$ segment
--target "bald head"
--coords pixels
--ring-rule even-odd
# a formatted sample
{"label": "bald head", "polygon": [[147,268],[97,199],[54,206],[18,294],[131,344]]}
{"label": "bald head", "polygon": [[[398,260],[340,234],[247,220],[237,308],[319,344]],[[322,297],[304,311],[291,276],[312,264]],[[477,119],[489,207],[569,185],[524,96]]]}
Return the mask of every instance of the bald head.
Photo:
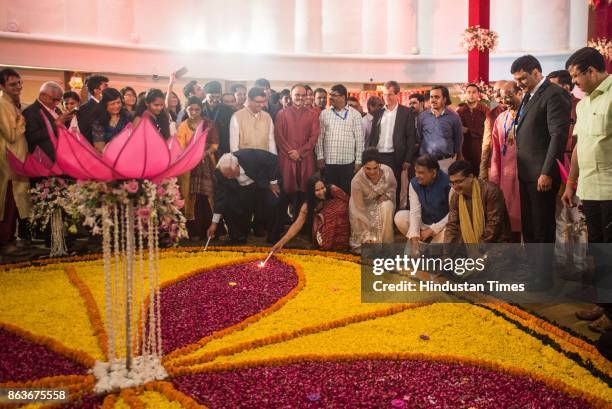
{"label": "bald head", "polygon": [[513,110],[518,109],[521,101],[520,90],[517,83],[514,81],[506,81],[504,85],[500,88],[500,94],[501,104],[502,104]]}

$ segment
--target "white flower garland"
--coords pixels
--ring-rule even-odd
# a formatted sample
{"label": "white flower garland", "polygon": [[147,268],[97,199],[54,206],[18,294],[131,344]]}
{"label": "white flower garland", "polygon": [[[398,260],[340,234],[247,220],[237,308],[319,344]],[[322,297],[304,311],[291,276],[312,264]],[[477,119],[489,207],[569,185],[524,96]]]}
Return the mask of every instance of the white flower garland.
{"label": "white flower garland", "polygon": [[464,50],[468,52],[474,49],[481,51],[489,50],[490,52],[494,51],[498,43],[498,34],[494,31],[484,28],[482,28],[478,25],[467,27],[462,36],[461,45]]}

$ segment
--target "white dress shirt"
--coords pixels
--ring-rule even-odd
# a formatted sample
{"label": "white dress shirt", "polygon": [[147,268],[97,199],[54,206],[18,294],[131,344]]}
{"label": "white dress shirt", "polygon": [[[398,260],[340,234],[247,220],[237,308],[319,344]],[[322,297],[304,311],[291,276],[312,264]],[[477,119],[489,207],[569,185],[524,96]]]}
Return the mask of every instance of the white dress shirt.
{"label": "white dress shirt", "polygon": [[379,140],[377,146],[378,151],[382,153],[390,153],[394,152],[393,139],[393,135],[397,113],[398,107],[399,104],[396,104],[394,108],[390,109],[387,107],[384,108],[383,114],[381,119]]}

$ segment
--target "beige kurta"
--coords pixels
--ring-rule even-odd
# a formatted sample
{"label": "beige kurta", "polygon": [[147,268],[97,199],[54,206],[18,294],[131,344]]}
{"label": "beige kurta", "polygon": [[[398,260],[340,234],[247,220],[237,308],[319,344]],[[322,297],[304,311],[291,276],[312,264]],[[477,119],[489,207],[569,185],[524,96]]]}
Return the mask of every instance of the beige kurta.
{"label": "beige kurta", "polygon": [[381,163],[380,168],[382,175],[377,183],[373,184],[366,175],[363,167],[356,173],[351,183],[351,195],[349,203],[349,214],[351,229],[350,245],[357,252],[364,242],[393,243],[393,219],[397,186],[395,177],[391,168]]}
{"label": "beige kurta", "polygon": [[4,219],[5,205],[8,182],[12,181],[13,194],[19,214],[19,218],[24,218],[29,217],[31,209],[31,203],[29,191],[29,180],[14,173],[10,167],[6,153],[9,148],[15,156],[21,160],[24,161],[28,152],[27,142],[25,138],[25,120],[19,109],[15,106],[11,97],[0,91],[0,222]]}

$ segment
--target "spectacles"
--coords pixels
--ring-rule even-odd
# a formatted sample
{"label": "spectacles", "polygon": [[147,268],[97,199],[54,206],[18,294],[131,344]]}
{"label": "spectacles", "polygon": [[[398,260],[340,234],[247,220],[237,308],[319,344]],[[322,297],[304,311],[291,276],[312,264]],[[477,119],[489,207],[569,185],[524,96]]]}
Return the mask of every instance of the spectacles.
{"label": "spectacles", "polygon": [[18,87],[23,85],[23,82],[20,80],[18,81],[6,83],[6,86],[13,87]]}
{"label": "spectacles", "polygon": [[453,182],[451,179],[450,184],[450,186],[455,186],[460,184],[464,182],[467,178],[468,177],[463,177],[465,178],[454,180]]}
{"label": "spectacles", "polygon": [[330,93],[330,95],[329,93],[330,97],[339,97],[343,95],[336,93]]}
{"label": "spectacles", "polygon": [[43,94],[49,97],[53,102],[61,102],[62,100],[62,98],[60,97],[55,97],[49,94]]}

